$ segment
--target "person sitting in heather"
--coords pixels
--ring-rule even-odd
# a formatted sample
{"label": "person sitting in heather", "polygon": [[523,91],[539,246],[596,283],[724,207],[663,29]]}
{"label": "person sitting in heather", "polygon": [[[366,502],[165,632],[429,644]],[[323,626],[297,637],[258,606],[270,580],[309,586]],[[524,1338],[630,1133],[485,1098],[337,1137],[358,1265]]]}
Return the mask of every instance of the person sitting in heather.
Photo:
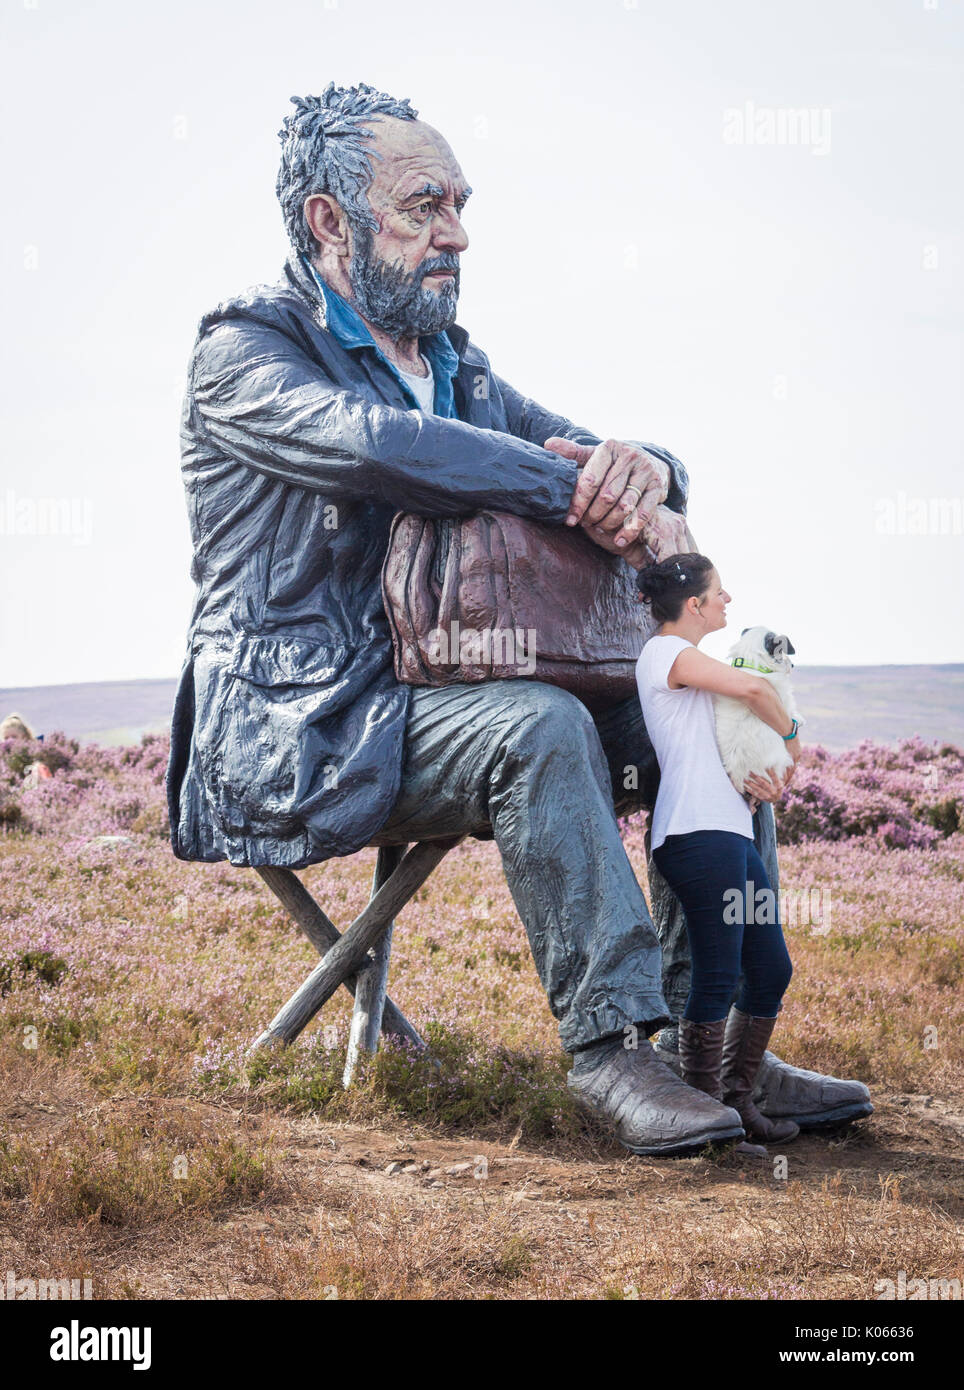
{"label": "person sitting in heather", "polygon": [[[640,704],[661,772],[651,825],[651,856],[684,907],[692,964],[690,990],[679,1026],[679,1051],[683,1081],[735,1109],[749,1138],[786,1143],[800,1132],[796,1122],[765,1117],[751,1099],[755,1080],[793,972],[777,909],[756,921],[752,912],[730,913],[734,891],[746,910],[762,889],[777,908],[769,876],[754,843],[751,804],[780,799],[801,754],[797,726],[769,682],[698,652],[699,644],[708,634],[725,628],[729,597],[712,562],[704,555],[688,552],[645,567],[638,572],[638,589],[659,626],[643,647],[636,670]],[[714,692],[742,701],[784,738],[793,761],[784,778],[751,776],[741,797],[724,769],[715,734]]]}
{"label": "person sitting in heather", "polygon": [[[43,742],[43,735],[38,736],[17,712],[13,712],[0,721],[0,744],[5,740],[15,740],[21,743]],[[37,786],[41,781],[50,780],[52,776],[50,769],[44,762],[34,759],[26,764],[23,770],[23,785],[29,788]]]}

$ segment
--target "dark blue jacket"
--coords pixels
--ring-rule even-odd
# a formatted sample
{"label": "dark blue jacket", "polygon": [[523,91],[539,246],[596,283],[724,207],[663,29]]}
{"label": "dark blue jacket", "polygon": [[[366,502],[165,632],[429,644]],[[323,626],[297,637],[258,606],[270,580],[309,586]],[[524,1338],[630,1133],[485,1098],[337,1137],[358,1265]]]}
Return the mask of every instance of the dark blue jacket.
{"label": "dark blue jacket", "polygon": [[[528,400],[492,372],[486,357],[456,324],[447,333],[460,361],[453,385],[459,420],[421,414],[406,399],[399,379],[370,347],[344,348],[327,329],[324,295],[294,252],[278,285],[256,287],[203,317],[191,361],[182,420],[182,467],[193,545],[192,575],[197,591],[174,709],[167,786],[172,846],[179,859],[300,867],[362,848],[387,818],[399,789],[409,690],[394,680],[391,637],[381,598],[380,573],[393,515],[398,509],[447,518],[493,508],[561,525],[575,485],[577,467],[540,446],[553,434],[593,444],[599,438]],[[671,507],[685,509],[686,470],[671,455],[647,445],[672,465]]]}

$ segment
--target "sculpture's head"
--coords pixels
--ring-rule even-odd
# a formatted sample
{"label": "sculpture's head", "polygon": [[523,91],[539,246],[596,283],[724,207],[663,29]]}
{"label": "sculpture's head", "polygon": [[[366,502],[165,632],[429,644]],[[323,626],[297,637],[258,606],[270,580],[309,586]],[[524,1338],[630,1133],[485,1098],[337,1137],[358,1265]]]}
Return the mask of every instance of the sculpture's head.
{"label": "sculpture's head", "polygon": [[435,333],[454,322],[459,289],[459,255],[469,245],[459,217],[471,191],[449,146],[438,132],[417,118],[407,99],[397,100],[363,84],[348,89],[330,85],[320,97],[292,98],[295,108],[278,134],[283,144],[277,191],[291,243],[310,259],[328,285],[349,299],[363,318],[394,338]]}

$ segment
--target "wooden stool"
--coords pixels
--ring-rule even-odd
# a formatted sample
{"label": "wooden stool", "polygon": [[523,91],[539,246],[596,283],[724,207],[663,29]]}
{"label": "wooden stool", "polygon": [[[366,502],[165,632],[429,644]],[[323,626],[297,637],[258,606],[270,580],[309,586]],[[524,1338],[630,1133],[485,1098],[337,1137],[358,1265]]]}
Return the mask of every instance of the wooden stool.
{"label": "wooden stool", "polygon": [[427,1046],[413,1026],[386,995],[393,920],[431,874],[446,853],[465,837],[459,835],[433,841],[379,847],[369,903],[342,935],[292,870],[262,865],[255,870],[323,958],[253,1044],[251,1051],[270,1043],[291,1043],[342,984],[350,990],[355,999],[344,1076],[345,1087],[351,1084],[361,1053],[377,1051],[380,1032],[405,1039],[422,1051]]}

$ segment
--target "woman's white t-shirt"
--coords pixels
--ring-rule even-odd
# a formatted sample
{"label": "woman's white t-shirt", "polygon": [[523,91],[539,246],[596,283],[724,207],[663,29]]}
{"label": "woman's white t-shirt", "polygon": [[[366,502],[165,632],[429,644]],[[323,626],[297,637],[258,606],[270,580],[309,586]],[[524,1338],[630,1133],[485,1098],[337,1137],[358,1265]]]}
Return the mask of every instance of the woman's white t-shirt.
{"label": "woman's white t-shirt", "polygon": [[677,635],[655,635],[647,640],[636,665],[636,678],[644,721],[659,763],[661,778],[652,820],[651,847],[657,849],[667,836],[708,829],[729,830],[753,839],[752,817],[748,804],[732,784],[724,768],[716,740],[713,698],[710,691],[688,687],[670,689],[666,678],[679,652],[694,644]]}

